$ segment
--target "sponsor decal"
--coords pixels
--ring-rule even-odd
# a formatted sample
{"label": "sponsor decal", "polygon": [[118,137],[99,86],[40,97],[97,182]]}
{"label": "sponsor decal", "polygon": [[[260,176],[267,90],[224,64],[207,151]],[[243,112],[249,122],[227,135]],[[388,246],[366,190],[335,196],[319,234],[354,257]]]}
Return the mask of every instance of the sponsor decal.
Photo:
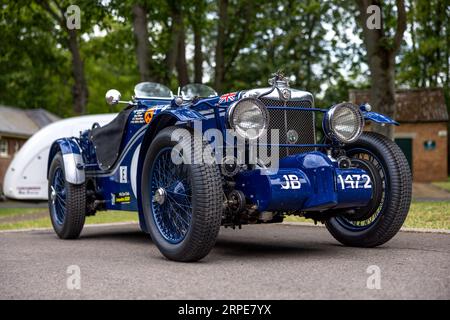
{"label": "sponsor decal", "polygon": [[120,166],[119,170],[120,172],[120,183],[125,183],[129,182],[127,180],[127,167],[125,166]]}
{"label": "sponsor decal", "polygon": [[219,104],[222,103],[226,103],[234,101],[236,98],[236,92],[232,92],[234,93],[230,93],[222,95],[219,100]]}
{"label": "sponsor decal", "polygon": [[118,203],[123,204],[129,204],[131,201],[131,196],[129,192],[120,192],[118,193],[112,193],[111,196],[112,203],[113,205]]}
{"label": "sponsor decal", "polygon": [[133,116],[131,120],[131,124],[143,124],[145,123],[144,116],[145,110],[139,109],[141,110],[136,110],[133,112]]}
{"label": "sponsor decal", "polygon": [[149,109],[145,112],[144,119],[144,120],[146,124],[150,123],[153,117],[154,113],[154,109]]}

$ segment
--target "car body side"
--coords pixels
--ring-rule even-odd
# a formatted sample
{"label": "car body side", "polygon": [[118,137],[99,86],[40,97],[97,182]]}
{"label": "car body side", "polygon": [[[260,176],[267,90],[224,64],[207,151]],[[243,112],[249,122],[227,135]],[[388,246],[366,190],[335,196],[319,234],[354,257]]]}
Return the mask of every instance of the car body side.
{"label": "car body side", "polygon": [[[225,114],[230,105],[243,98],[258,95],[258,91],[240,91],[228,95],[234,99],[222,99],[218,97],[202,99],[196,102],[180,106],[175,105],[173,100],[165,99],[136,99],[133,109],[128,118],[120,149],[120,155],[112,168],[107,170],[102,170],[97,163],[95,147],[89,137],[89,131],[83,132],[80,137],[63,138],[55,141],[50,149],[48,168],[54,156],[58,151],[62,153],[66,169],[66,180],[71,183],[76,184],[86,183],[91,185],[92,189],[99,195],[102,209],[113,210],[138,211],[141,229],[147,233],[147,226],[141,205],[140,197],[141,183],[142,168],[146,151],[154,138],[163,129],[172,125],[193,127],[196,121],[201,121],[203,133],[209,129],[215,129],[226,130],[226,119]],[[335,174],[335,170],[327,169],[334,166],[324,153],[312,152],[301,155],[292,156],[281,160],[281,169],[299,165],[303,161],[302,169],[306,169],[304,163],[309,163],[311,171],[321,167],[322,172],[317,175],[317,179],[326,179],[325,174]],[[317,203],[306,198],[302,199],[295,197],[293,192],[288,191],[275,202],[284,204],[292,199],[303,201],[307,208],[314,210],[321,210],[320,205],[327,202],[327,199],[317,199]],[[374,112],[362,110],[363,115],[367,120],[388,124],[397,124],[392,119]],[[280,173],[275,176],[265,175],[267,178],[255,178],[253,173],[252,178],[244,174],[237,178],[243,181],[256,181],[262,179],[261,184],[267,184],[269,189],[272,182],[263,179],[271,179],[277,183],[284,174]],[[357,205],[362,193],[349,193],[340,195],[352,205]],[[242,190],[250,194],[260,192],[264,188],[256,186],[251,190]],[[263,209],[268,210],[278,209],[268,204]],[[306,184],[311,187],[320,185],[315,181]],[[146,111],[151,113],[150,121],[146,120],[145,115]],[[302,94],[309,98],[308,93],[299,91],[298,95]],[[327,197],[326,193],[316,193],[322,197]],[[364,200],[369,196],[365,190]],[[339,197],[338,193],[329,197]],[[326,109],[317,109],[318,113]],[[365,173],[359,172],[360,176]]]}

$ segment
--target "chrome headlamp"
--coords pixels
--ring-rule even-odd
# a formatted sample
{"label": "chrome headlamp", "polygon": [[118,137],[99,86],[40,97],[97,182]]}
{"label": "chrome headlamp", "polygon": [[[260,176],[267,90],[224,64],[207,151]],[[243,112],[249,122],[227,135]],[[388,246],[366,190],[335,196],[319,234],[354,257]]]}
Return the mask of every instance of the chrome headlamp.
{"label": "chrome headlamp", "polygon": [[328,138],[344,143],[351,143],[357,140],[360,136],[363,130],[364,124],[364,119],[362,114],[358,107],[350,103],[340,103],[330,108],[325,115],[323,122],[324,131]]}
{"label": "chrome headlamp", "polygon": [[268,127],[269,121],[269,115],[267,109],[261,101],[254,98],[244,98],[232,104],[227,111],[227,118],[228,124],[231,129],[234,129],[239,136],[245,139],[252,140],[259,138]]}

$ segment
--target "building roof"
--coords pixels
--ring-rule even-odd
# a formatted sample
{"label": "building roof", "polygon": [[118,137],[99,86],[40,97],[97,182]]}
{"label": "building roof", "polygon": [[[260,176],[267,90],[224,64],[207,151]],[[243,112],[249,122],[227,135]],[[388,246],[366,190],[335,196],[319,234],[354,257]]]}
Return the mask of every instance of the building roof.
{"label": "building roof", "polygon": [[[430,89],[432,88],[426,88],[422,89],[414,89],[396,90],[396,104],[397,110],[395,120],[399,122],[445,122],[449,120],[449,118],[443,90],[440,88]],[[350,90],[350,101],[354,103],[359,104],[370,101],[370,94],[369,90]]]}
{"label": "building roof", "polygon": [[0,106],[0,135],[11,136],[29,137],[42,128],[51,123],[60,119],[59,117],[43,109],[23,109],[5,106]]}

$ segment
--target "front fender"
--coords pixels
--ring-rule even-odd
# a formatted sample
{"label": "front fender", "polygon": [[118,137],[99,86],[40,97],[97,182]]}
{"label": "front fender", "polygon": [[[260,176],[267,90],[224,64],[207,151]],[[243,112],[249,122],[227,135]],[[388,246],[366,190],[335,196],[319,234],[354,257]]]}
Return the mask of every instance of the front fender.
{"label": "front fender", "polygon": [[140,226],[142,231],[148,233],[146,220],[143,214],[140,191],[141,189],[141,176],[144,160],[148,149],[155,136],[164,128],[178,124],[182,125],[191,121],[201,121],[207,119],[197,111],[192,109],[180,107],[181,108],[168,108],[161,111],[156,114],[151,121],[142,141],[139,153],[137,171],[137,197],[139,217]]}
{"label": "front fender", "polygon": [[75,138],[62,138],[53,142],[52,146],[51,146],[48,160],[47,171],[47,177],[49,176],[49,172],[51,163],[55,155],[59,152],[61,152],[63,159],[64,164],[65,180],[72,184],[81,184],[85,182],[84,160],[83,160],[81,148]]}
{"label": "front fender", "polygon": [[385,115],[370,111],[363,111],[362,113],[366,121],[371,121],[382,124],[387,124],[394,125],[398,126],[399,124],[398,122]]}
{"label": "front fender", "polygon": [[206,120],[206,117],[205,117],[197,111],[189,108],[183,107],[179,107],[181,108],[168,108],[163,110],[156,115],[155,119],[155,121],[157,117],[164,116],[171,116],[175,117],[178,121],[184,122],[193,121]]}

